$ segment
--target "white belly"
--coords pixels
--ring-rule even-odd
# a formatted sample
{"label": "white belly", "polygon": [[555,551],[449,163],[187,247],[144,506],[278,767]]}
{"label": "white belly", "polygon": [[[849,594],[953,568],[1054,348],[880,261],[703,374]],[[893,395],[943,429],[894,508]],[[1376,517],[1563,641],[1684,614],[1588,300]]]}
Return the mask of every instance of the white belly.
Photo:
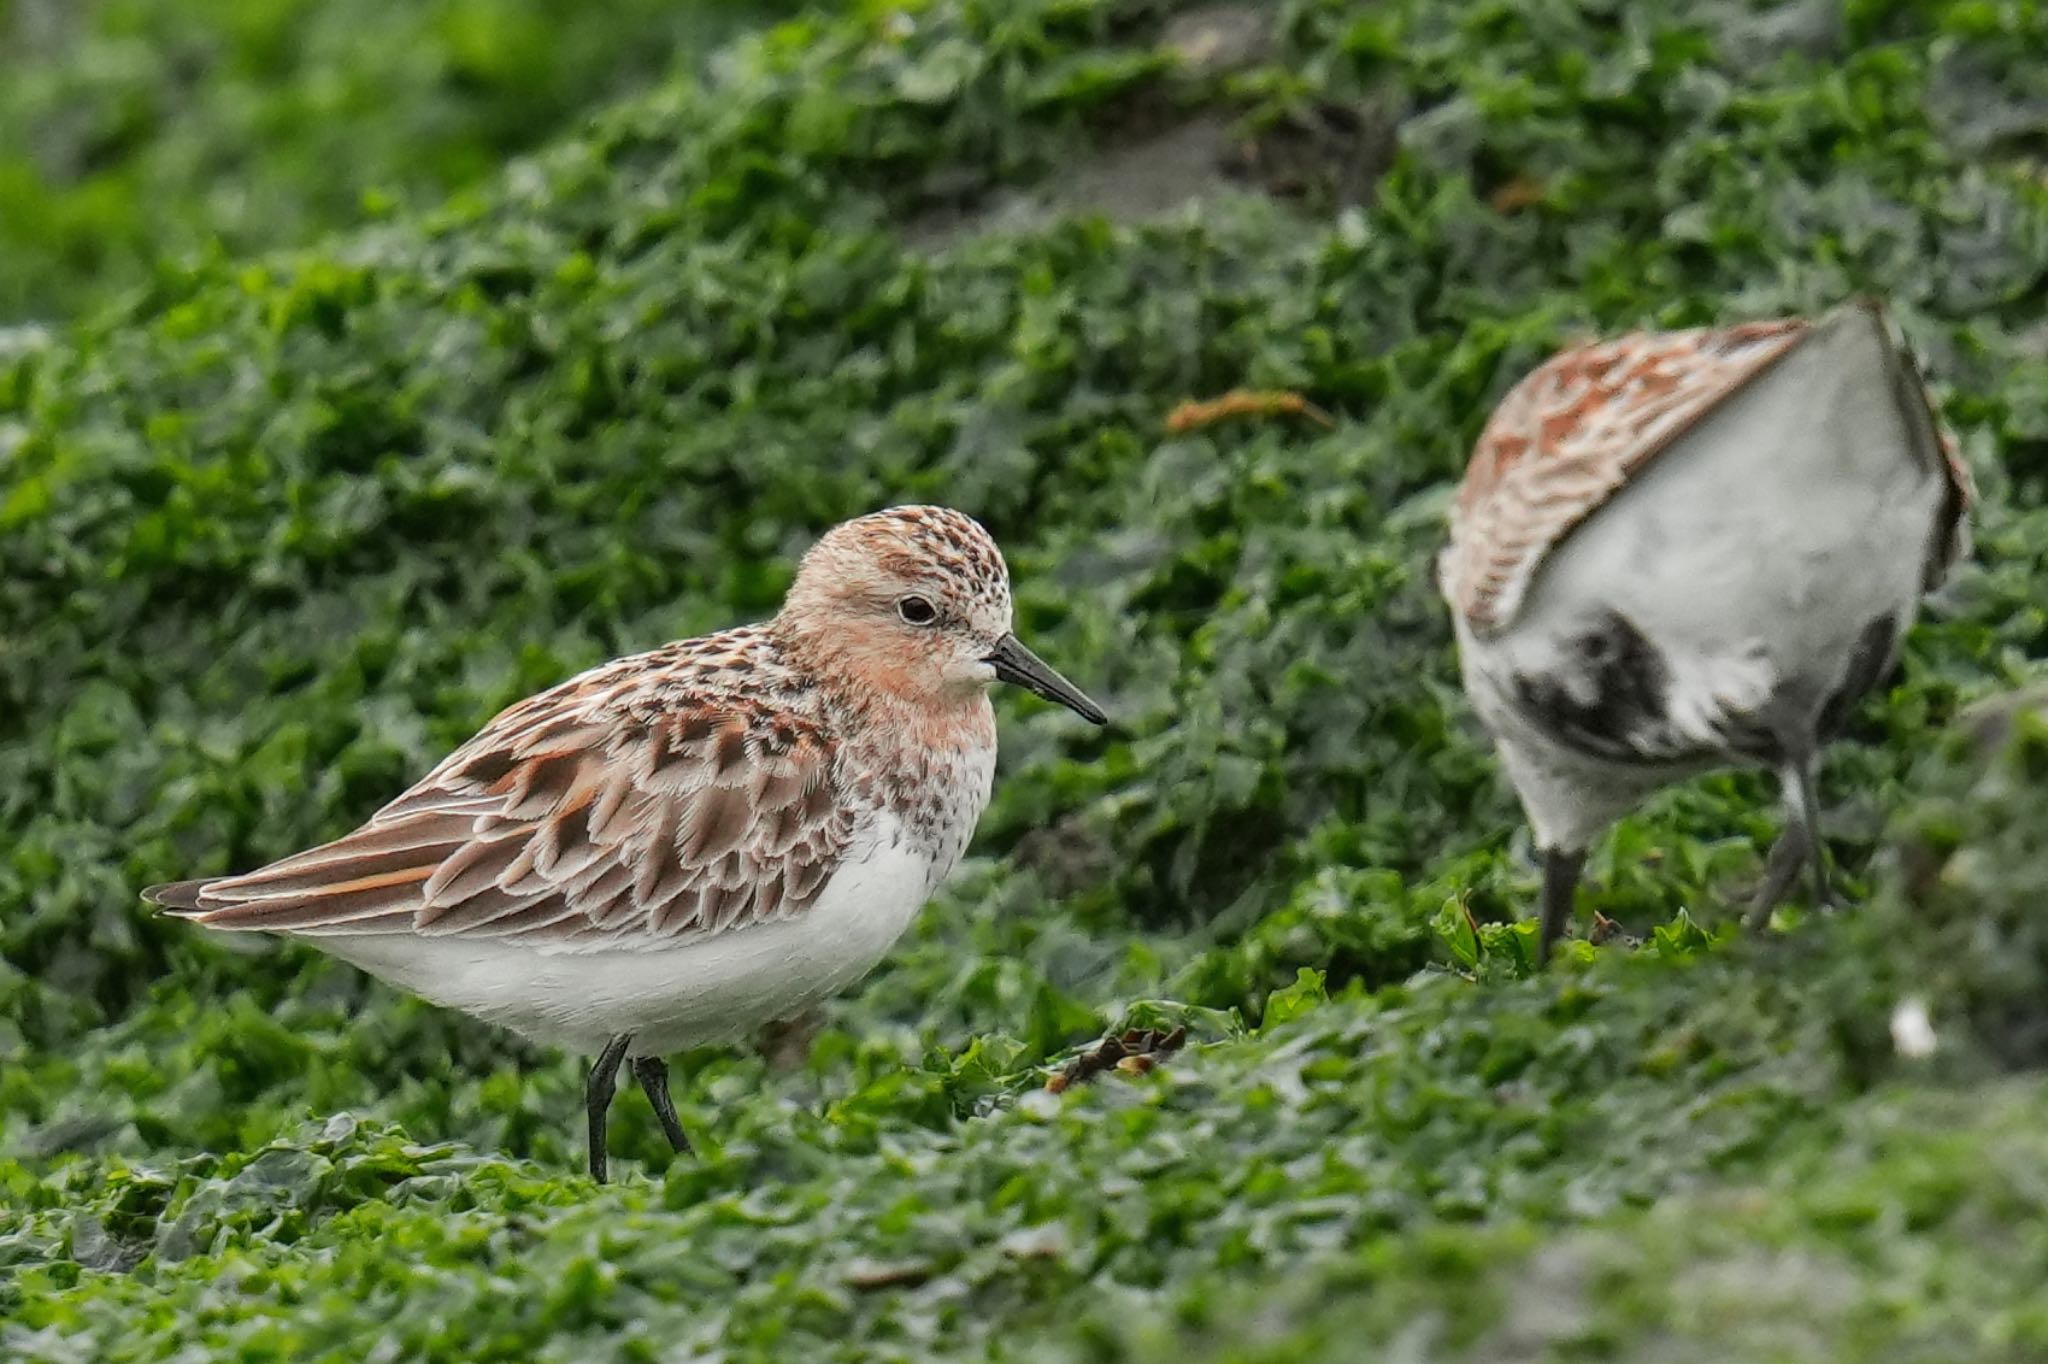
{"label": "white belly", "polygon": [[858,980],[874,967],[907,928],[930,891],[930,862],[907,841],[895,838],[895,820],[884,816],[868,836],[860,838],[811,906],[793,919],[686,939],[602,948],[538,947],[505,940],[389,934],[309,938],[323,950],[436,1004],[456,1008],[546,1044],[594,1054],[619,1033],[634,1034],[629,1055],[656,1055],[737,1038],[768,1021],[790,1015]]}

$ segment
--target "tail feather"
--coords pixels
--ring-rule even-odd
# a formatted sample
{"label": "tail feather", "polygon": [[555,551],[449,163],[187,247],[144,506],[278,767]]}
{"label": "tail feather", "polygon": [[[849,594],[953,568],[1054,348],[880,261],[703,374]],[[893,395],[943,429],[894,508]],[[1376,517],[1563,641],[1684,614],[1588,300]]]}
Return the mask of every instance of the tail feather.
{"label": "tail feather", "polygon": [[204,913],[200,906],[200,900],[206,888],[223,878],[200,878],[149,886],[141,892],[142,898],[173,914],[184,915]]}

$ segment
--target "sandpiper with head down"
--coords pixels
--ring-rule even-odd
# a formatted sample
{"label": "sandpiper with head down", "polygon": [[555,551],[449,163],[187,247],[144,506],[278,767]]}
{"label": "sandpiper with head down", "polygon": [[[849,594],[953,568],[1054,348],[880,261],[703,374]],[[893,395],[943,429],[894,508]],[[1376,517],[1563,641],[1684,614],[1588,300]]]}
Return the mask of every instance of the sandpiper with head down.
{"label": "sandpiper with head down", "polygon": [[1514,386],[1488,421],[1459,490],[1438,581],[1451,606],[1465,686],[1519,793],[1544,864],[1540,957],[1564,929],[1589,841],[1656,787],[1717,765],[1758,763],[1779,772],[1786,793],[1787,829],[1769,856],[1755,911],[1766,914],[1808,865],[1818,901],[1828,900],[1814,791],[1818,750],[1843,727],[1855,702],[1890,673],[1922,597],[1967,549],[1968,474],[1939,422],[1905,342],[1875,303],[1853,302],[1816,321],[1793,318],[1690,331],[1636,334],[1560,353]]}
{"label": "sandpiper with head down", "polygon": [[546,1043],[596,1054],[586,1093],[592,1175],[604,1179],[606,1116],[620,1065],[629,1061],[675,1150],[689,1149],[667,1090],[666,1053],[732,1039],[853,983],[878,962],[960,858],[991,792],[997,733],[987,690],[997,680],[1016,683],[1101,725],[1104,712],[1015,638],[1007,566],[989,534],[971,518],[946,508],[908,505],[833,528],[806,555],[776,617],[607,663],[510,707],[352,834],[244,874],[150,887],[146,898],[212,929],[279,933],[306,941],[395,985]]}

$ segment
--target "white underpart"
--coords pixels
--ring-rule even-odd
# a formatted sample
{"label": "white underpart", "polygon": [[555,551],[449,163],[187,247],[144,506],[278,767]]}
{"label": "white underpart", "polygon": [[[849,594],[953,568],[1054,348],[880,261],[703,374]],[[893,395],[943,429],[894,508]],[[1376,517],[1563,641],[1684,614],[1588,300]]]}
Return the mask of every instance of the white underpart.
{"label": "white underpart", "polygon": [[1624,615],[1656,646],[1670,667],[1674,726],[1709,737],[1714,711],[1753,710],[1767,698],[1788,732],[1808,726],[1847,670],[1861,632],[1876,618],[1893,613],[1901,636],[1914,617],[1947,492],[1943,458],[1915,406],[1916,395],[1877,318],[1863,308],[1843,308],[1780,362],[1708,414],[1550,552],[1514,620],[1485,638],[1458,622],[1461,659],[1474,704],[1499,739],[1504,763],[1521,796],[1541,847],[1581,848],[1650,789],[1691,768],[1662,773],[1620,768],[1560,749],[1516,711],[1506,685],[1512,674],[1569,677],[1577,638],[1610,610]]}
{"label": "white underpart", "polygon": [[847,856],[811,905],[792,919],[675,940],[648,938],[643,946],[540,946],[489,937],[399,935],[321,936],[314,945],[400,988],[513,1030],[538,1042],[592,1054],[621,1032],[635,1035],[628,1055],[658,1055],[738,1038],[767,1022],[794,1014],[862,978],[887,954],[946,871],[905,837],[895,816],[882,811],[856,834]]}

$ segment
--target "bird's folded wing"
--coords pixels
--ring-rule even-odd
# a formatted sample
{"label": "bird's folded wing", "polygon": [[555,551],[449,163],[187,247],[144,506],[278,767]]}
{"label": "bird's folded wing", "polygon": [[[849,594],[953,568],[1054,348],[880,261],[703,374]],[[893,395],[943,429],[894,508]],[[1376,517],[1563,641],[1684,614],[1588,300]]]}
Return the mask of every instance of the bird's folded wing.
{"label": "bird's folded wing", "polygon": [[1947,479],[1947,491],[1935,537],[1930,544],[1923,572],[1923,585],[1929,592],[1940,586],[1957,563],[1971,553],[1970,512],[1976,500],[1974,481],[1955,434],[1944,420],[1939,402],[1927,384],[1919,359],[1896,320],[1889,313],[1877,310],[1895,363],[1896,402],[1924,456],[1939,460]]}
{"label": "bird's folded wing", "polygon": [[814,900],[851,841],[851,822],[834,789],[835,740],[807,721],[752,699],[728,696],[646,701],[621,709],[591,706],[574,691],[542,694],[505,712],[420,782],[348,836],[240,876],[152,888],[148,897],[209,926],[315,935],[406,932],[498,938],[583,947],[704,934],[798,915]]}
{"label": "bird's folded wing", "polygon": [[1545,555],[1565,534],[1628,482],[1630,477],[1745,382],[1763,372],[1812,329],[1803,319],[1783,319],[1719,328],[1631,335],[1565,351],[1528,374],[1504,396],[1483,431],[1453,506],[1450,544],[1439,563],[1439,583],[1448,601],[1477,631],[1486,632],[1509,624]]}

